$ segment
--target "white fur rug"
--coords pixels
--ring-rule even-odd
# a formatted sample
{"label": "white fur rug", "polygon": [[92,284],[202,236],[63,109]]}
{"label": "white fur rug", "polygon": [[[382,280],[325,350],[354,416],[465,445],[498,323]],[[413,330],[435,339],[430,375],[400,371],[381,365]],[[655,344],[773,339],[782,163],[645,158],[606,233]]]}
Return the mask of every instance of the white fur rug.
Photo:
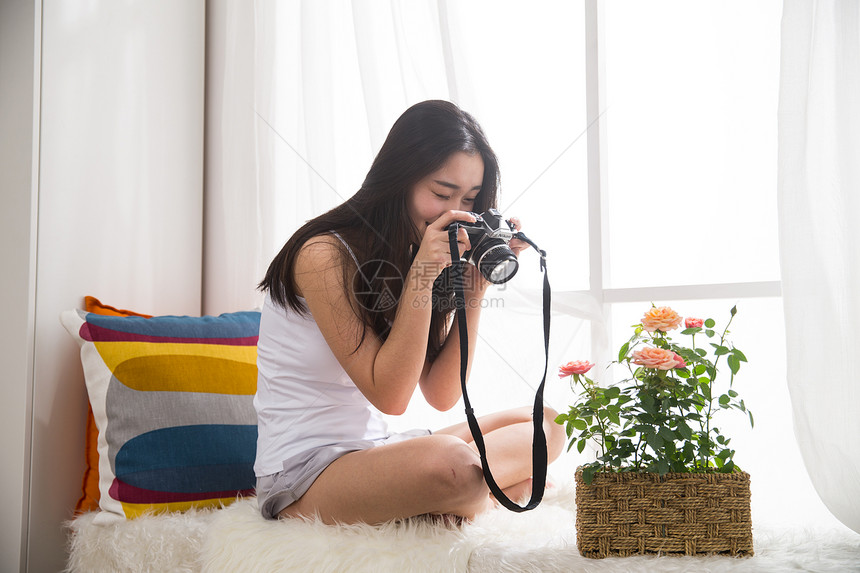
{"label": "white fur rug", "polygon": [[93,514],[83,515],[71,523],[69,572],[244,572],[301,571],[326,572],[500,572],[715,572],[781,571],[860,572],[860,535],[846,530],[787,530],[754,529],[755,557],[740,559],[728,557],[639,557],[590,560],[579,555],[575,542],[573,486],[568,489],[550,490],[540,508],[519,515],[499,508],[457,528],[419,518],[380,526],[330,526],[297,520],[267,521],[260,517],[254,499],[241,500],[223,510],[145,517],[106,527],[92,525]]}

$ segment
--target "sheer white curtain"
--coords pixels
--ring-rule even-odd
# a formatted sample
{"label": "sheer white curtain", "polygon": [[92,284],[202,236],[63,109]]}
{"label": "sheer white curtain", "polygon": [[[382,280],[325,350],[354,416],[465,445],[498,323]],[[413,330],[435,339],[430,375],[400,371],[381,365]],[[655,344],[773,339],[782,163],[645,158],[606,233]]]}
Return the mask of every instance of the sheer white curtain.
{"label": "sheer white curtain", "polygon": [[823,502],[838,519],[860,533],[860,333],[860,238],[856,227],[860,217],[860,4],[850,1],[785,0],[783,12],[781,81],[779,119],[779,209],[782,276],[787,344],[788,380],[794,414],[795,432],[809,475]]}
{"label": "sheer white curtain", "polygon": [[411,104],[430,98],[451,99],[441,39],[439,13],[436,0],[406,4],[397,2],[290,1],[259,0],[255,3],[257,168],[259,193],[262,203],[260,225],[266,231],[264,256],[270,259],[295,229],[307,220],[344,201],[358,189],[371,162],[394,120]]}
{"label": "sheer white curtain", "polygon": [[[344,201],[357,190],[393,122],[409,105],[428,99],[449,99],[477,116],[503,164],[502,208],[524,219],[528,234],[550,252],[555,301],[547,402],[563,410],[570,399],[569,390],[554,374],[560,362],[590,355],[589,320],[602,321],[600,306],[590,296],[562,291],[588,287],[584,138],[577,142],[585,127],[582,5],[561,0],[542,4],[529,12],[530,32],[512,26],[522,22],[521,6],[513,2],[450,3],[443,0],[403,1],[294,1],[257,0],[254,4],[224,0],[210,7],[208,42],[224,49],[210,49],[207,155],[207,188],[205,312],[214,313],[257,305],[261,301],[253,289],[272,257],[303,222]],[[478,414],[530,403],[543,369],[540,282],[537,256],[525,254],[520,273],[506,288],[495,291],[483,315],[470,392]],[[435,428],[465,419],[459,406],[444,414],[432,411],[416,398],[405,416],[390,420],[394,429],[421,426]]]}
{"label": "sheer white curtain", "polygon": [[265,271],[263,249],[266,232],[259,224],[261,197],[257,183],[255,115],[254,110],[254,4],[240,0],[208,1],[206,12],[206,87],[203,276],[203,313],[210,314],[246,310],[260,304],[255,286]]}

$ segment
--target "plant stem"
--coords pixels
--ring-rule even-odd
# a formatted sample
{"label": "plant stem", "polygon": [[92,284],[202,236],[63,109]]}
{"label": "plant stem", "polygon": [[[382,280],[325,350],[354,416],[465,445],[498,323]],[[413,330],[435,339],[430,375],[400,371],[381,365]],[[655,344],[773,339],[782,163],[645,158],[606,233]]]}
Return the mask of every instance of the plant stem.
{"label": "plant stem", "polygon": [[[721,354],[715,357],[713,366],[714,370],[714,375],[711,381],[711,396],[708,402],[708,411],[706,417],[706,426],[707,444],[708,448],[705,453],[705,469],[709,468],[710,456],[710,445],[713,443],[710,438],[710,430],[712,410],[712,405],[714,393],[714,385],[716,381],[717,367]],[[733,319],[733,315],[732,315],[726,325],[720,337],[720,346],[724,346],[726,334],[728,333],[728,329]]]}
{"label": "plant stem", "polygon": [[[600,428],[601,432],[600,440],[598,442],[600,446],[602,455],[605,459],[606,453],[606,449],[605,445],[606,439],[605,428],[600,418],[599,413],[595,410],[595,416],[597,423]],[[590,388],[577,376],[577,380],[584,390],[589,397],[593,398],[593,394],[589,392]],[[604,465],[607,462],[603,461]]]}
{"label": "plant stem", "polygon": [[[604,459],[606,456],[606,446],[605,448],[606,440],[606,431],[604,426],[600,419],[599,413],[595,414],[599,426],[601,429],[601,439],[600,443],[602,455]],[[605,465],[607,461],[603,460],[603,464]]]}
{"label": "plant stem", "polygon": [[[708,426],[710,415],[710,400],[709,402],[709,408],[707,418],[708,423],[704,422],[700,419],[699,423],[701,432],[703,432],[709,435],[709,431]],[[691,344],[693,352],[698,355],[696,351],[697,349],[695,342],[695,333],[690,336],[692,336],[692,344]],[[707,464],[706,455],[702,455],[701,444],[700,445],[700,456],[706,468],[707,468]],[[698,392],[698,377],[696,377],[696,382],[697,394]],[[711,396],[713,396],[713,389],[711,386]],[[693,376],[697,376],[694,373]],[[695,366],[694,371],[695,373]]]}
{"label": "plant stem", "polygon": [[[638,432],[639,439],[634,452],[634,466],[638,472],[641,468],[641,457],[644,457],[643,435],[641,431]],[[640,384],[633,370],[630,365],[629,359],[626,363],[626,365],[631,374],[630,378],[633,382],[637,392],[641,392],[644,388],[644,386]],[[640,458],[639,452],[641,446],[642,450],[642,455]],[[641,424],[641,420],[637,420],[640,424]]]}

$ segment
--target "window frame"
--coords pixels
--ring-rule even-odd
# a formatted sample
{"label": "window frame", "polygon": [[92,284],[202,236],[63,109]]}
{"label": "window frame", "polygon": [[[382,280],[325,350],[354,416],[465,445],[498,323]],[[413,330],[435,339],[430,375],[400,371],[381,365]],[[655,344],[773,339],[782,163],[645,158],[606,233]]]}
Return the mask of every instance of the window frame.
{"label": "window frame", "polygon": [[608,233],[610,220],[606,207],[608,203],[607,167],[608,163],[607,142],[607,123],[604,115],[606,108],[606,61],[605,35],[606,29],[605,0],[584,0],[586,76],[585,80],[587,133],[588,229],[589,293],[602,307],[603,325],[591,323],[592,355],[601,363],[610,363],[609,349],[605,344],[604,332],[612,341],[611,314],[613,304],[625,302],[650,302],[660,300],[743,299],[765,297],[782,298],[781,281],[738,282],[713,284],[672,285],[656,287],[621,288],[606,288],[606,271],[609,267]]}

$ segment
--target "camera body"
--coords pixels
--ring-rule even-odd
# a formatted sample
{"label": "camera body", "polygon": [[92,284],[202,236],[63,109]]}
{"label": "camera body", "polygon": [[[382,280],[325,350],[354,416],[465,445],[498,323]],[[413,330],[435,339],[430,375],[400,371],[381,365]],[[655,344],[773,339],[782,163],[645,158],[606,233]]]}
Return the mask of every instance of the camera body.
{"label": "camera body", "polygon": [[476,222],[458,221],[458,225],[466,230],[470,241],[471,249],[463,254],[463,260],[475,265],[486,279],[495,284],[505,283],[515,275],[518,269],[518,260],[508,244],[517,232],[511,223],[503,218],[500,212],[495,209],[491,208],[481,214],[471,213],[476,218]]}

